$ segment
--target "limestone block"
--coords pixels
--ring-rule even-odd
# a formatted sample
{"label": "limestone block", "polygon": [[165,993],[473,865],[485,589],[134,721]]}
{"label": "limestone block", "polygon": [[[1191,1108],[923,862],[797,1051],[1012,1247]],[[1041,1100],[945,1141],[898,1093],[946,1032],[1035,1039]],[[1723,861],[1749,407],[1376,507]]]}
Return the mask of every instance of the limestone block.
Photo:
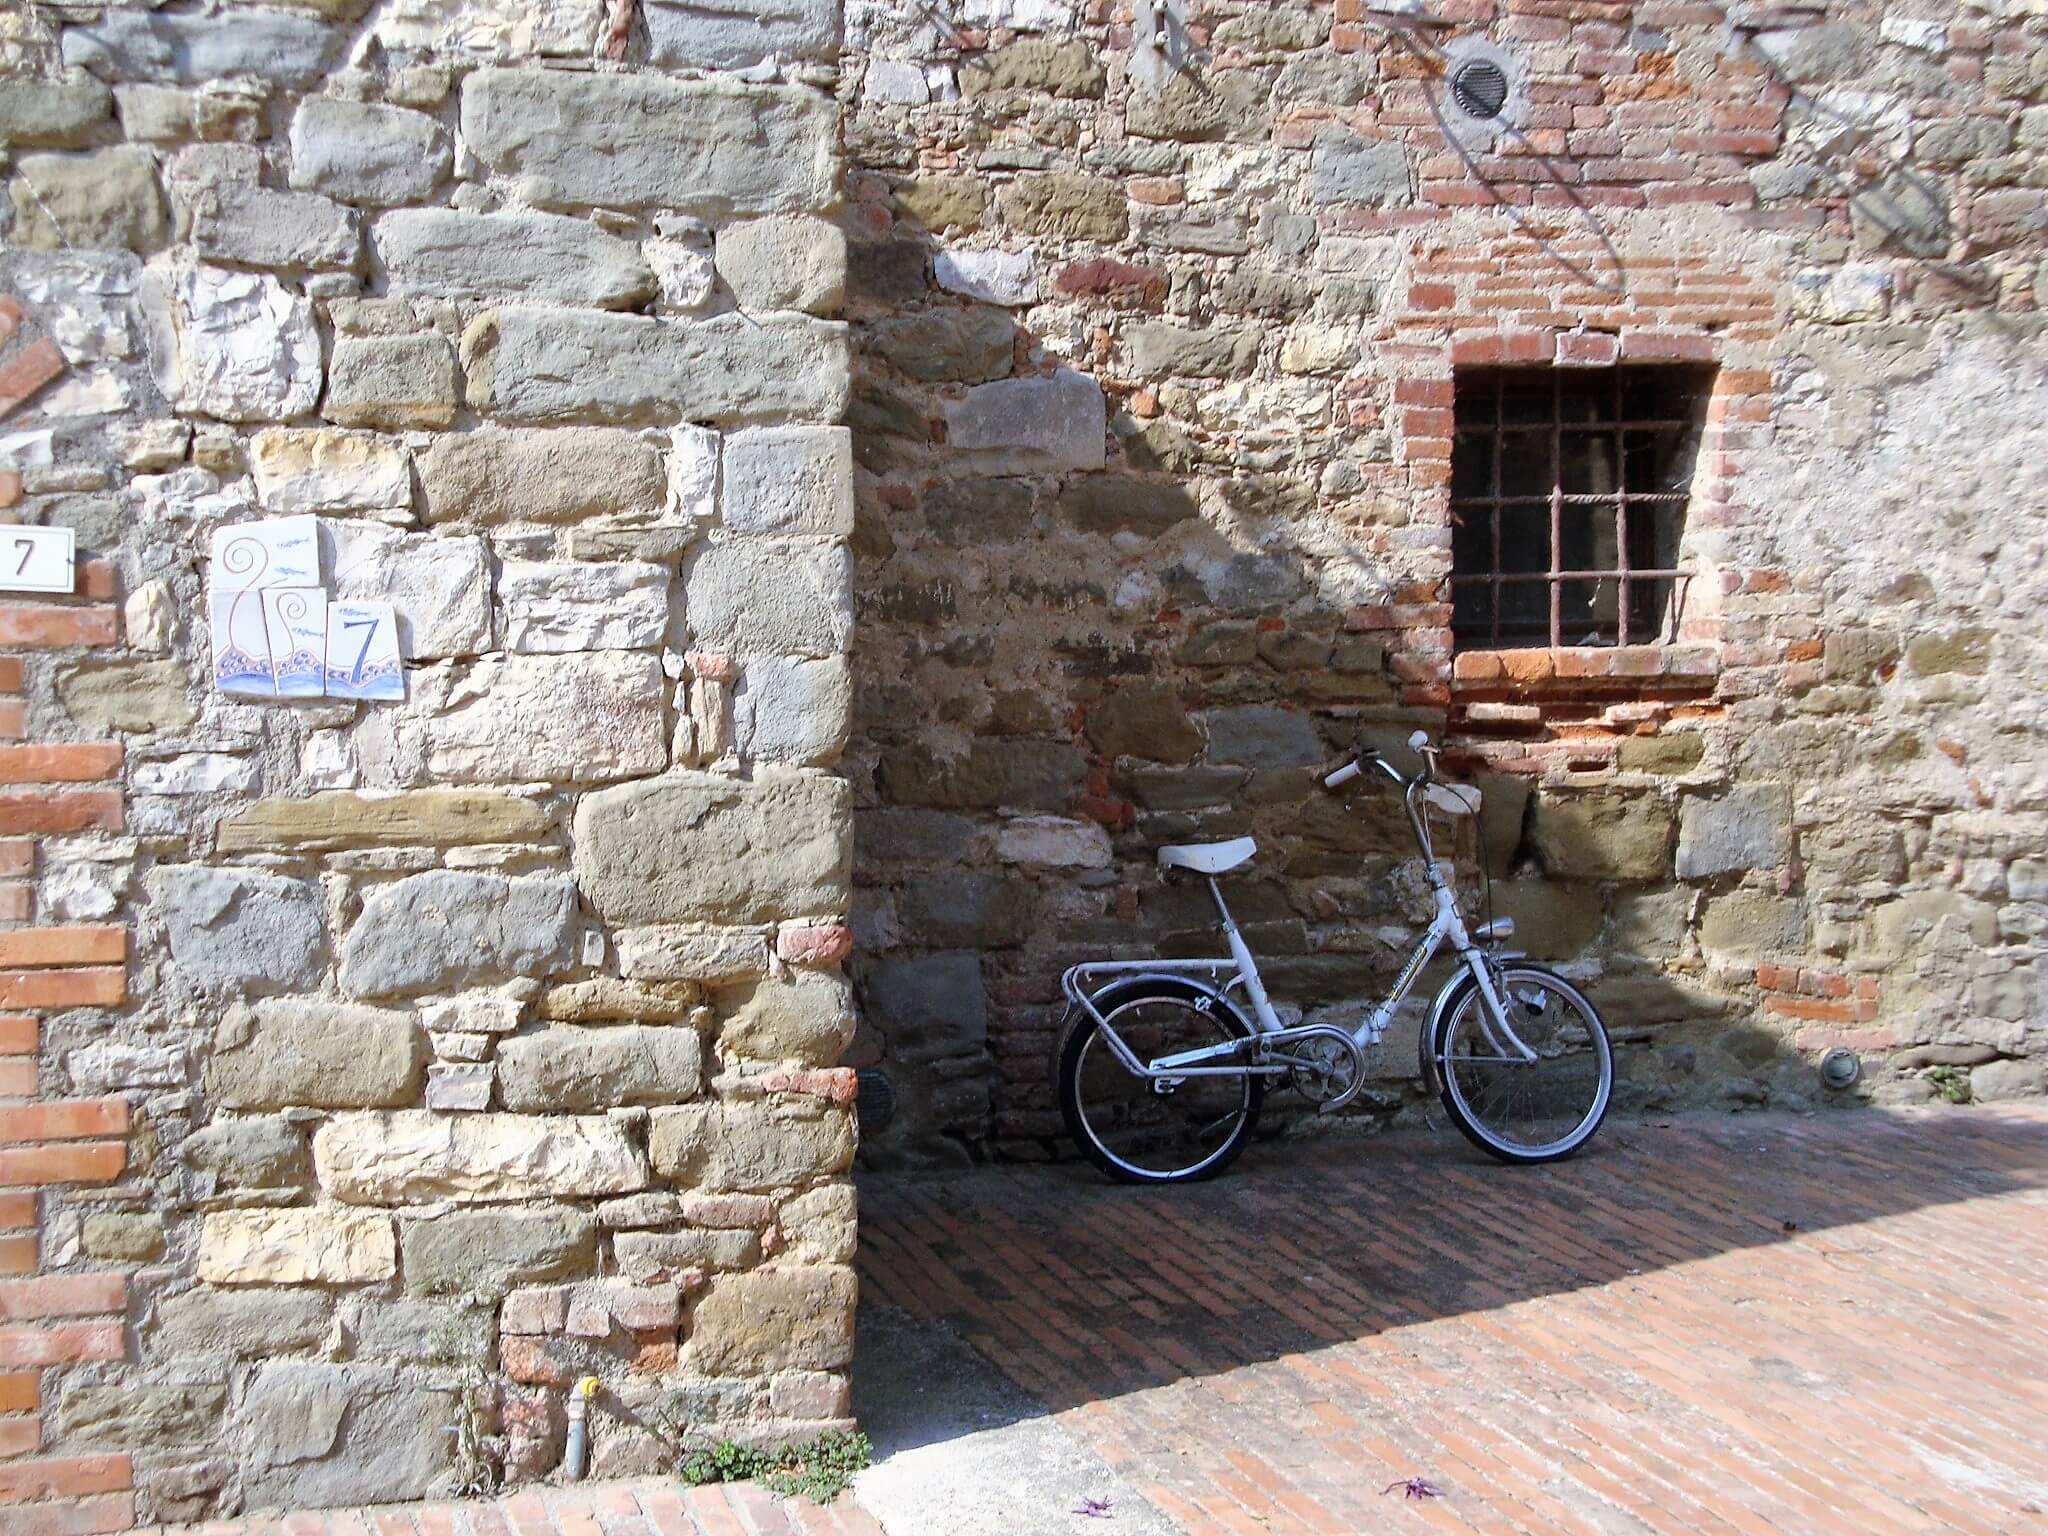
{"label": "limestone block", "polygon": [[207,1214],[201,1232],[198,1273],[202,1283],[230,1284],[360,1283],[388,1278],[397,1272],[397,1251],[390,1217],[329,1206],[299,1208],[225,1211]]}
{"label": "limestone block", "polygon": [[114,111],[113,94],[103,85],[91,79],[68,82],[18,77],[0,80],[0,143],[13,148],[33,147],[67,149],[85,148]]}
{"label": "limestone block", "polygon": [[[980,179],[969,176],[925,176],[901,183],[895,190],[895,201],[900,214],[934,232],[953,226],[967,231],[979,228],[986,213],[988,191]],[[922,255],[918,257],[917,290],[922,293]]]}
{"label": "limestone block", "polygon": [[1029,816],[1006,821],[998,832],[996,853],[1003,862],[1043,868],[1079,869],[1106,868],[1114,862],[1108,832],[1098,823],[1051,816]]}
{"label": "limestone block", "polygon": [[851,434],[846,427],[763,427],[724,435],[722,443],[723,522],[732,531],[751,534],[850,536],[854,526],[853,457]]}
{"label": "limestone block", "polygon": [[192,241],[201,257],[267,267],[346,268],[354,264],[360,249],[360,215],[324,197],[223,182],[203,184],[192,194]]}
{"label": "limestone block", "polygon": [[1645,880],[1661,879],[1669,874],[1672,819],[1669,808],[1655,796],[1606,793],[1538,796],[1530,836],[1545,871],[1554,878]]}
{"label": "limestone block", "polygon": [[88,1257],[118,1263],[146,1263],[161,1258],[165,1251],[165,1230],[162,1218],[152,1213],[95,1212],[85,1218],[80,1230],[81,1245]]}
{"label": "limestone block", "polygon": [[850,644],[853,624],[852,559],[847,547],[794,540],[739,538],[706,543],[692,550],[684,560],[685,606],[691,640],[697,648],[744,655],[766,654],[821,657],[844,653]]}
{"label": "limestone block", "polygon": [[1156,90],[1133,91],[1125,106],[1125,124],[1128,134],[1145,138],[1193,143],[1243,136],[1261,117],[1269,89],[1265,75],[1254,71],[1213,71],[1199,77],[1190,73],[1175,74]]}
{"label": "limestone block", "polygon": [[604,1110],[617,1106],[671,1103],[694,1098],[703,1086],[702,1049],[694,1029],[629,1024],[597,1028],[552,1027],[506,1040],[497,1055],[501,1101],[510,1110],[536,1112]]}
{"label": "limestone block", "polygon": [[206,1178],[215,1189],[290,1189],[306,1187],[311,1179],[304,1134],[281,1119],[266,1117],[217,1118],[178,1144],[178,1161]]}
{"label": "limestone block", "polygon": [[370,782],[382,784],[461,783],[593,783],[658,773],[669,763],[664,711],[667,688],[659,657],[650,653],[590,652],[492,657],[461,670],[429,669],[413,674],[413,707],[404,713],[380,713],[357,728],[358,749],[366,764],[377,764]]}
{"label": "limestone block", "polygon": [[428,1296],[472,1294],[489,1298],[501,1297],[515,1287],[587,1272],[594,1265],[598,1223],[589,1213],[568,1206],[525,1210],[455,1211],[400,1222],[400,1248],[407,1291]]}
{"label": "limestone block", "polygon": [[322,428],[272,428],[256,433],[248,445],[248,460],[261,507],[277,514],[347,512],[406,512],[411,504],[411,476],[403,446],[386,438]]}
{"label": "limestone block", "polygon": [[829,764],[840,756],[850,736],[853,695],[851,670],[844,656],[812,660],[786,657],[758,657],[749,659],[732,694],[734,745],[742,756],[758,762],[809,765]]}
{"label": "limestone block", "polygon": [[1805,906],[1800,900],[1743,888],[1708,901],[1700,926],[1700,945],[1710,954],[1741,961],[1797,956],[1805,951]]}
{"label": "limestone block", "polygon": [[168,15],[110,8],[97,24],[66,26],[61,39],[63,62],[69,67],[82,67],[105,80],[139,80],[197,86],[228,77],[250,77],[283,86],[303,87],[314,81],[347,44],[347,30],[330,27],[314,17],[280,10]]}
{"label": "limestone block", "polygon": [[444,428],[452,424],[459,397],[455,351],[445,338],[435,333],[398,336],[343,336],[336,339],[322,412],[328,419],[346,425],[401,430],[416,428]]}
{"label": "limestone block", "polygon": [[1021,233],[1051,238],[1113,244],[1123,241],[1129,229],[1129,211],[1123,186],[1114,180],[1068,173],[1053,173],[1020,177],[1005,190],[1001,204],[1005,220]]}
{"label": "limestone block", "polygon": [[746,1269],[760,1261],[761,1242],[756,1232],[744,1230],[700,1230],[672,1232],[621,1232],[614,1240],[614,1251],[621,1273],[635,1282],[658,1281],[697,1273]]}
{"label": "limestone block", "polygon": [[415,1299],[360,1295],[345,1310],[342,1325],[349,1337],[351,1358],[358,1360],[382,1359],[414,1366],[466,1366],[489,1355],[496,1330],[490,1310],[483,1306]]}
{"label": "limestone block", "polygon": [[853,1324],[857,1287],[853,1270],[843,1266],[792,1266],[718,1278],[695,1309],[688,1354],[691,1369],[710,1375],[752,1375],[783,1369],[828,1369],[846,1366],[852,1360]]}
{"label": "limestone block", "polygon": [[190,141],[252,143],[267,135],[263,88],[252,84],[221,82],[191,90],[147,84],[122,84],[113,90],[123,133],[132,142],[183,143]]}
{"label": "limestone block", "polygon": [[497,583],[505,646],[518,652],[561,652],[660,646],[669,626],[671,572],[659,564],[628,562],[596,564],[572,562],[505,560]]}
{"label": "limestone block", "polygon": [[864,101],[879,103],[918,106],[929,104],[931,95],[931,86],[923,65],[912,61],[878,59],[870,61],[863,76],[862,90]]}
{"label": "limestone block", "polygon": [[934,258],[934,275],[941,288],[1002,307],[1024,307],[1036,302],[1038,294],[1034,258],[1030,251],[1015,252],[959,248],[939,251]]}
{"label": "limestone block", "polygon": [[710,301],[716,288],[716,271],[711,242],[708,236],[692,238],[672,238],[658,237],[642,242],[642,253],[654,271],[664,304],[670,309],[687,311],[699,309]]}
{"label": "limestone block", "polygon": [[197,709],[191,699],[191,677],[183,663],[175,660],[143,661],[84,662],[58,673],[57,696],[72,719],[89,732],[99,733],[114,730],[140,732],[181,728],[197,718]]}
{"label": "limestone block", "polygon": [[1054,811],[1065,807],[1085,777],[1086,763],[1081,753],[1069,745],[1038,740],[976,738],[959,757],[939,758],[918,747],[892,749],[882,757],[878,778],[896,804],[952,808],[1001,808]]}
{"label": "limestone block", "polygon": [[745,310],[795,310],[822,315],[836,312],[844,302],[847,273],[846,239],[841,229],[823,219],[810,216],[772,216],[729,225],[718,232],[715,244],[715,270]]}
{"label": "limestone block", "polygon": [[809,1066],[834,1066],[851,1041],[856,1023],[850,987],[840,976],[820,971],[800,971],[783,978],[765,978],[719,999],[725,1015],[718,1034],[721,1055],[733,1053],[760,1061],[797,1061]]}
{"label": "limestone block", "polygon": [[702,1004],[702,989],[692,982],[635,980],[606,976],[598,976],[548,987],[534,1007],[538,1019],[568,1023],[589,1023],[625,1020],[671,1022],[688,1018]]}
{"label": "limestone block", "polygon": [[294,115],[290,132],[292,159],[289,181],[292,188],[319,192],[344,201],[372,205],[400,204],[424,197],[449,173],[453,152],[446,130],[433,117],[396,107],[318,96],[305,98]]}
{"label": "limestone block", "polygon": [[869,328],[865,350],[886,360],[907,377],[929,383],[954,381],[976,383],[1002,378],[1013,370],[1016,333],[1015,320],[1004,311],[983,305],[926,308],[898,315]]}
{"label": "limestone block", "polygon": [[433,1201],[488,1202],[611,1195],[647,1187],[647,1165],[620,1122],[599,1116],[530,1116],[498,1113],[446,1116],[423,1110],[350,1112],[335,1116],[314,1133],[313,1148],[317,1176],[327,1195],[355,1204],[401,1204]]}
{"label": "limestone block", "polygon": [[969,96],[1018,91],[1069,99],[1101,98],[1107,76],[1097,48],[1086,40],[1024,39],[981,55],[961,69],[961,91]]}
{"label": "limestone block", "polygon": [[245,1392],[238,1415],[222,1438],[239,1452],[243,1494],[252,1506],[298,1508],[415,1500],[445,1490],[455,1469],[455,1438],[448,1429],[458,1417],[455,1391],[416,1385],[410,1375],[389,1367],[275,1361],[263,1366]]}
{"label": "limestone block", "polygon": [[319,888],[312,882],[248,871],[187,866],[159,866],[145,878],[151,897],[167,928],[171,957],[185,976],[202,985],[309,986],[318,979],[325,943],[324,905]]}
{"label": "limestone block", "polygon": [[1086,723],[1088,738],[1107,758],[1134,757],[1156,762],[1189,763],[1201,752],[1204,740],[1182,705],[1178,689],[1171,684],[1122,684],[1089,708]]}
{"label": "limestone block", "polygon": [[1716,799],[1688,798],[1682,804],[1675,870],[1680,879],[1702,879],[1737,871],[1781,868],[1790,856],[1791,794],[1783,785],[1747,785],[1732,790]]}
{"label": "limestone block", "polygon": [[794,1263],[851,1264],[855,1258],[857,1201],[855,1186],[849,1182],[837,1182],[813,1188],[782,1203],[776,1219],[786,1242],[781,1256]]}
{"label": "limestone block", "polygon": [[454,656],[472,656],[493,649],[493,616],[488,556],[482,539],[413,534],[372,523],[335,523],[324,531],[331,545],[330,590],[337,600],[392,602],[401,654],[410,660],[434,660]]}
{"label": "limestone block", "polygon": [[633,244],[606,232],[587,220],[529,211],[476,215],[443,209],[414,209],[385,214],[374,226],[371,239],[396,291],[415,291],[453,296],[510,295],[525,300],[631,309],[645,304],[657,291],[654,272]]}
{"label": "limestone block", "polygon": [[591,311],[507,306],[478,317],[462,340],[471,402],[477,409],[515,421],[540,422],[589,419],[612,423],[696,421],[722,424],[792,419],[830,422],[844,415],[849,389],[848,339],[845,324],[780,313],[763,319],[732,313],[701,322]]}
{"label": "limestone block", "polygon": [[720,80],[686,82],[630,75],[484,69],[470,75],[462,88],[461,129],[465,144],[496,174],[521,177],[529,200],[536,204],[667,208],[722,222],[736,215],[813,211],[836,201],[838,177],[838,108],[829,95],[802,87],[746,85]]}
{"label": "limestone block", "polygon": [[28,154],[18,158],[10,188],[14,207],[13,242],[21,248],[46,251],[116,249],[148,253],[164,243],[170,229],[155,175],[154,157],[143,147],[119,146],[81,154]]}
{"label": "limestone block", "polygon": [[1204,711],[1196,716],[1207,738],[1207,761],[1260,768],[1309,766],[1321,762],[1327,751],[1310,715],[1260,704]]}
{"label": "limestone block", "polygon": [[495,1067],[489,1062],[452,1063],[437,1062],[428,1068],[424,1100],[429,1109],[452,1112],[469,1112],[487,1110],[491,1105],[496,1077]]}
{"label": "limestone block", "polygon": [[428,522],[466,527],[519,522],[568,523],[613,516],[652,519],[662,511],[670,490],[657,447],[629,431],[595,428],[516,430],[484,428],[437,438],[417,460]]}
{"label": "limestone block", "polygon": [[408,1013],[303,999],[272,999],[255,1005],[233,1007],[220,1019],[205,1070],[206,1092],[215,1102],[236,1109],[274,1109],[286,1107],[355,1108],[395,1106],[411,1102],[418,1094],[426,1056],[425,1036]]}
{"label": "limestone block", "polygon": [[216,849],[223,854],[254,852],[330,852],[349,847],[394,847],[529,842],[544,836],[551,825],[548,815],[529,800],[489,791],[428,789],[381,795],[336,791],[253,802],[222,821],[216,831]]}
{"label": "limestone block", "polygon": [[465,0],[386,0],[371,20],[371,34],[392,54],[444,56],[467,63],[524,58],[591,59],[608,14],[605,0]]}
{"label": "limestone block", "polygon": [[1363,203],[1386,206],[1408,203],[1414,194],[1405,146],[1398,139],[1370,138],[1346,127],[1330,126],[1319,132],[1315,140],[1310,159],[1310,199],[1316,204]]}
{"label": "limestone block", "polygon": [[155,1331],[145,1336],[154,1358],[169,1359],[198,1356],[258,1359],[314,1346],[326,1331],[330,1307],[327,1296],[315,1291],[274,1290],[254,1291],[221,1290],[199,1287],[164,1299],[157,1307]]}
{"label": "limestone block", "polygon": [[1977,1103],[2038,1097],[2048,1090],[2048,1062],[2033,1060],[2001,1060],[1977,1065],[1969,1072],[1970,1098]]}
{"label": "limestone block", "polygon": [[175,410],[240,422],[288,419],[309,412],[320,395],[322,358],[321,343],[310,306],[269,276],[161,261],[147,269],[140,291],[153,374],[159,390]]}
{"label": "limestone block", "polygon": [[915,876],[902,886],[896,902],[896,922],[903,937],[922,948],[1005,946],[1017,944],[1029,930],[1028,891],[1012,878],[970,870],[939,869]]}
{"label": "limestone block", "polygon": [[520,996],[500,993],[471,993],[457,997],[421,1007],[422,1024],[431,1032],[459,1032],[469,1034],[498,1035],[507,1034],[518,1028],[526,1005]]}
{"label": "limestone block", "polygon": [[712,1192],[761,1190],[804,1184],[847,1168],[854,1152],[854,1128],[850,1110],[811,1100],[777,1104],[759,1100],[687,1105],[652,1111],[648,1153],[657,1174],[679,1185]]}
{"label": "limestone block", "polygon": [[948,1058],[977,1055],[987,1048],[986,991],[977,954],[953,953],[888,959],[874,969],[864,990],[864,1008],[888,1037],[894,1057],[908,1064],[920,1065]]}
{"label": "limestone block", "polygon": [[839,915],[846,903],[851,863],[851,801],[846,782],[822,775],[765,769],[749,782],[689,772],[588,794],[578,805],[574,821],[574,867],[579,887],[599,914],[612,923],[763,923],[798,917]]}
{"label": "limestone block", "polygon": [[359,997],[457,987],[498,975],[531,976],[544,974],[571,961],[576,892],[566,879],[553,876],[508,877],[438,869],[371,889],[342,949],[340,981],[343,990]]}
{"label": "limestone block", "polygon": [[1058,369],[1048,376],[999,380],[970,389],[962,399],[944,405],[949,455],[960,468],[990,475],[1049,473],[1079,469],[1101,469],[1105,463],[1106,413],[1103,391],[1092,377],[1067,369]]}
{"label": "limestone block", "polygon": [[1258,338],[1256,331],[1222,329],[1192,330],[1168,324],[1146,324],[1133,327],[1127,332],[1135,372],[1148,376],[1236,377],[1248,373],[1257,360]]}
{"label": "limestone block", "polygon": [[218,1431],[227,1409],[226,1387],[202,1383],[152,1384],[126,1381],[101,1385],[78,1383],[68,1385],[58,1405],[55,1428],[64,1445],[80,1448],[122,1451],[188,1451],[204,1445]]}
{"label": "limestone block", "polygon": [[613,935],[621,970],[630,978],[716,982],[766,974],[771,956],[764,934],[759,928],[732,928],[685,925],[656,925],[615,929]]}

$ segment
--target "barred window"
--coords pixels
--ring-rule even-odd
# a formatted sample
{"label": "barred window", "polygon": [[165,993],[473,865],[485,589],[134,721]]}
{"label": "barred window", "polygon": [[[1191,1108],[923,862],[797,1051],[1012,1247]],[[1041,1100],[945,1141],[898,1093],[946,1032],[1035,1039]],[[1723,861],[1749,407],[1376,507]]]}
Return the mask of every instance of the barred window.
{"label": "barred window", "polygon": [[1605,368],[1498,367],[1459,369],[1454,376],[1454,439],[1451,486],[1453,631],[1458,649],[1540,646],[1563,647],[1651,644],[1671,640],[1688,573],[1678,568],[1679,547],[1714,369],[1702,365],[1622,365]]}

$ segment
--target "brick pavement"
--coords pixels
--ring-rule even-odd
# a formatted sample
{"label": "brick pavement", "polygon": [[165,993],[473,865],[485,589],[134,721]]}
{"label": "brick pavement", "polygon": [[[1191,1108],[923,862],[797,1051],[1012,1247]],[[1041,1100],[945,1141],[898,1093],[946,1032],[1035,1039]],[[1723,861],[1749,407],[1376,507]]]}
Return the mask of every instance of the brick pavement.
{"label": "brick pavement", "polygon": [[[1590,1156],[1552,1169],[1511,1170],[1478,1161],[1454,1141],[1331,1141],[1258,1147],[1224,1180],[1178,1192],[1116,1188],[1078,1167],[994,1169],[924,1181],[867,1181],[862,1216],[863,1299],[949,1322],[1190,1533],[1438,1531],[1581,1533],[2012,1532],[2048,1523],[2048,1111],[2038,1107],[1929,1113],[1750,1116],[1609,1124]],[[1414,1475],[1430,1479],[1442,1497],[1409,1501],[1383,1487]]]}

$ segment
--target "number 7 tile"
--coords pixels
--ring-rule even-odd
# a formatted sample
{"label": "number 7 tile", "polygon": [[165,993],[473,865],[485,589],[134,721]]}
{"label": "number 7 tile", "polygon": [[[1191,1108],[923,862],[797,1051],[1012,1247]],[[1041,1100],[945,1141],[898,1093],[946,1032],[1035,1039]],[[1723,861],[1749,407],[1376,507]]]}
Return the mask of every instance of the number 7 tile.
{"label": "number 7 tile", "polygon": [[328,697],[379,701],[405,699],[405,687],[393,605],[388,603],[334,602],[327,605],[325,692]]}

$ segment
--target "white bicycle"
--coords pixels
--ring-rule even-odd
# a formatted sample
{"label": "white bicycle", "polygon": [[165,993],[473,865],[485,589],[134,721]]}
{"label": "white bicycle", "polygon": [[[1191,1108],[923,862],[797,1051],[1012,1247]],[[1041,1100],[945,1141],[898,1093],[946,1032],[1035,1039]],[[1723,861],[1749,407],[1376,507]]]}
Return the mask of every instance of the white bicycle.
{"label": "white bicycle", "polygon": [[1228,910],[1215,878],[1248,862],[1257,850],[1253,838],[1160,848],[1160,867],[1206,878],[1230,955],[1220,959],[1095,961],[1074,965],[1062,978],[1070,1007],[1055,1054],[1056,1085],[1067,1129],[1089,1159],[1114,1179],[1167,1184],[1212,1176],[1232,1162],[1250,1138],[1269,1082],[1285,1077],[1325,1114],[1344,1108],[1366,1085],[1364,1050],[1379,1041],[1416,978],[1447,938],[1460,964],[1436,995],[1420,1037],[1421,1074],[1465,1137],[1502,1162],[1541,1163],[1568,1156],[1595,1134],[1612,1097],[1613,1065],[1608,1035],[1595,1008],[1571,982],[1498,946],[1513,934],[1513,919],[1498,918],[1468,933],[1447,869],[1434,859],[1426,807],[1459,816],[1477,811],[1477,791],[1436,781],[1436,753],[1419,730],[1408,743],[1424,759],[1422,771],[1406,777],[1376,752],[1364,749],[1322,780],[1334,792],[1378,769],[1397,785],[1433,891],[1436,914],[1386,997],[1350,1031],[1331,1024],[1284,1026],[1268,998],[1255,959]]}

